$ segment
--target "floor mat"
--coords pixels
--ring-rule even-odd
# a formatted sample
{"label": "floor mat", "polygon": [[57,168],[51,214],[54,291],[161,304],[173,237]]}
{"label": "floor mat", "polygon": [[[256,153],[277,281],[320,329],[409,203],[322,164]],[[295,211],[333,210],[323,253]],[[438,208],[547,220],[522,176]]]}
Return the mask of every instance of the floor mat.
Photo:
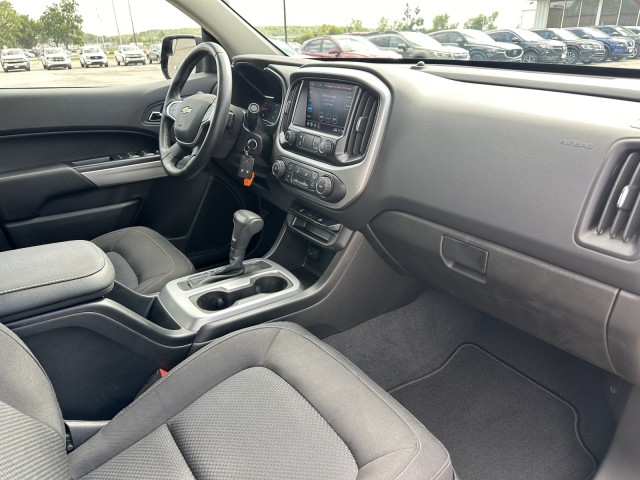
{"label": "floor mat", "polygon": [[443,366],[431,374],[391,390],[391,394],[420,420],[449,450],[454,467],[463,479],[544,479],[583,480],[592,477],[597,463],[584,446],[577,432],[577,414],[569,404],[474,344],[466,344],[459,347]]}

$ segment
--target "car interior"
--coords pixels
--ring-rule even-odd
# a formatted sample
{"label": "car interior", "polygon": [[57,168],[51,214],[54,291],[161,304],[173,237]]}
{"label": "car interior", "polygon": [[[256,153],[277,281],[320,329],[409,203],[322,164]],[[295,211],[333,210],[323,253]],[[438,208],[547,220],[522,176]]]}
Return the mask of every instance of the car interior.
{"label": "car interior", "polygon": [[222,0],[169,1],[200,24],[202,34],[165,37],[160,61],[166,78],[153,83],[102,88],[0,89],[0,337],[0,478],[501,479],[639,479],[640,470],[640,80],[631,73],[615,77],[605,68],[545,65],[375,59],[325,60],[285,56]]}

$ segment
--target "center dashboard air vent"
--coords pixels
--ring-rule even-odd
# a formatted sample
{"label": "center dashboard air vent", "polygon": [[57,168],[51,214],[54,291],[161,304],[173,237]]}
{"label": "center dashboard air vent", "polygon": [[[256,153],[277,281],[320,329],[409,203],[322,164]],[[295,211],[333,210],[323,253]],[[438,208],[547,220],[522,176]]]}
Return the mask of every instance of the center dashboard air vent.
{"label": "center dashboard air vent", "polygon": [[583,222],[583,227],[578,235],[579,242],[588,247],[622,258],[628,259],[637,258],[640,253],[640,151],[626,151],[610,168],[606,177],[601,179],[600,188],[596,188],[587,209]]}
{"label": "center dashboard air vent", "polygon": [[349,158],[359,157],[365,154],[371,137],[376,118],[378,106],[378,100],[377,96],[370,92],[363,89],[357,100],[352,124],[347,134],[345,153]]}
{"label": "center dashboard air vent", "polygon": [[283,132],[287,130],[288,127],[291,122],[291,117],[293,116],[293,112],[298,95],[301,87],[301,83],[299,82],[294,84],[285,102],[284,107],[281,124],[281,128]]}

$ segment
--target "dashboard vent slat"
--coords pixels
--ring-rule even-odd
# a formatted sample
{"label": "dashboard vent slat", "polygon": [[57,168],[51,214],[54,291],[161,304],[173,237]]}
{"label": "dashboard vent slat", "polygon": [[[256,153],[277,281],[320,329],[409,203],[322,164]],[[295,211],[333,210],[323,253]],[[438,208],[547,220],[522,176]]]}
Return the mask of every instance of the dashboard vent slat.
{"label": "dashboard vent slat", "polygon": [[628,221],[623,233],[622,239],[626,242],[630,241],[632,238],[640,233],[640,195],[638,195],[629,215]]}
{"label": "dashboard vent slat", "polygon": [[607,234],[612,239],[620,238],[625,242],[629,241],[640,232],[640,152],[634,152],[627,156],[619,169],[614,171],[608,193],[605,191],[602,196],[607,198],[600,214],[597,218],[595,232],[599,235]]}
{"label": "dashboard vent slat", "polygon": [[358,98],[354,114],[354,120],[348,133],[346,147],[346,154],[350,157],[357,157],[365,154],[368,146],[375,122],[378,106],[378,100],[376,96],[369,91],[363,90]]}

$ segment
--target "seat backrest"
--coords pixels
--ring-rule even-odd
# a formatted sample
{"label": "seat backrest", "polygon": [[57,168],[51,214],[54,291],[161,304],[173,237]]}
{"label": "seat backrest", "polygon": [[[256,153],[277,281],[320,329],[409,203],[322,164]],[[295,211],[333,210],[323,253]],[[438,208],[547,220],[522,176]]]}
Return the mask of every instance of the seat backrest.
{"label": "seat backrest", "polygon": [[0,324],[0,477],[8,479],[56,479],[69,478],[64,425],[54,391],[45,372],[33,355],[22,341],[4,325]]}

